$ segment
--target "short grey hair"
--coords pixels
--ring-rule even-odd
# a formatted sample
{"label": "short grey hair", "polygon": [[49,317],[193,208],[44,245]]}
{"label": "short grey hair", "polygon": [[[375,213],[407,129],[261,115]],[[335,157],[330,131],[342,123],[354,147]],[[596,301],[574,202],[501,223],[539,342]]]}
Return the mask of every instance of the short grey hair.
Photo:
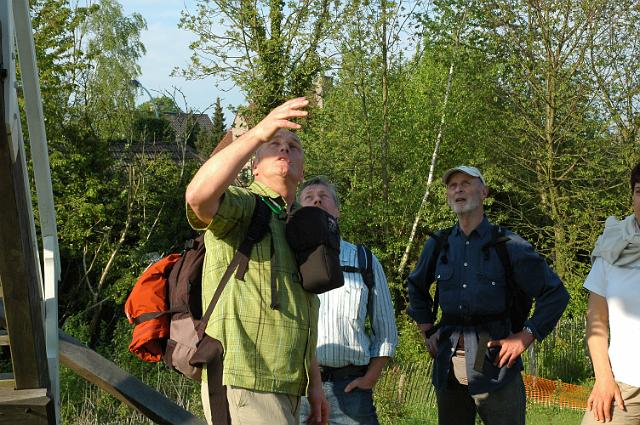
{"label": "short grey hair", "polygon": [[301,200],[301,196],[303,192],[307,187],[315,185],[321,185],[326,187],[329,191],[335,203],[338,208],[340,207],[340,203],[335,185],[325,176],[319,175],[306,180],[302,184],[298,192],[298,202],[302,201]]}

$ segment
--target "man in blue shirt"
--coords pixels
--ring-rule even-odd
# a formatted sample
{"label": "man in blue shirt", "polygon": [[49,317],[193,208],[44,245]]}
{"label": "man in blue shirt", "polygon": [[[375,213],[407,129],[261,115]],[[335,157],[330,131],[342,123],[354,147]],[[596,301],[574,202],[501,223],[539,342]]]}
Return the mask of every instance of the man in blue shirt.
{"label": "man in blue shirt", "polygon": [[[456,214],[458,221],[441,245],[435,262],[429,261],[436,250],[436,241],[433,237],[426,243],[415,270],[408,276],[409,315],[417,322],[431,356],[435,358],[432,378],[437,397],[439,424],[474,425],[477,412],[487,425],[524,425],[526,404],[524,386],[521,375],[522,363],[520,356],[535,339],[542,340],[553,328],[561,316],[569,300],[568,293],[558,277],[535,251],[530,244],[514,233],[505,230],[506,247],[511,267],[509,278],[526,294],[535,299],[535,309],[519,331],[512,332],[510,320],[510,293],[507,274],[495,246],[494,228],[484,214],[483,203],[489,193],[484,179],[477,167],[459,166],[447,171],[443,177],[449,206]],[[435,333],[431,333],[435,321],[432,298],[428,292],[433,281],[437,281],[440,307],[443,315],[442,324]]]}
{"label": "man in blue shirt", "polygon": [[[375,256],[371,256],[373,284],[369,290],[358,268],[365,268],[367,264],[359,264],[357,247],[341,239],[340,246],[340,264],[350,270],[344,272],[344,286],[319,295],[320,303],[316,357],[321,369],[323,388],[330,406],[329,425],[375,425],[379,424],[373,403],[372,390],[389,358],[394,354],[398,339],[394,311],[386,278],[381,265]],[[302,206],[317,206],[335,217],[339,217],[339,202],[335,188],[329,180],[320,176],[305,181],[300,189],[298,198]],[[303,398],[300,411],[301,423],[308,415],[308,401]],[[365,322],[370,317],[371,331],[366,331]]]}

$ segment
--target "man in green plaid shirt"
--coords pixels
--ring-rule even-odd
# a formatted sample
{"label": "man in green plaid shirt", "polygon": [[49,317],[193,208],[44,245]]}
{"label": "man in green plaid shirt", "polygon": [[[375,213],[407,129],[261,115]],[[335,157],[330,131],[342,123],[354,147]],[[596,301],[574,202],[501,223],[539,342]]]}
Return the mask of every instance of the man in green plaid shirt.
{"label": "man in green plaid shirt", "polygon": [[[221,342],[224,349],[223,384],[227,386],[227,395],[232,423],[298,424],[298,410],[301,395],[308,394],[312,407],[309,423],[325,423],[328,416],[328,405],[324,396],[320,374],[315,358],[319,301],[316,295],[303,291],[295,258],[285,238],[286,215],[294,208],[297,185],[303,178],[304,154],[298,137],[287,130],[301,127],[290,119],[307,116],[305,97],[288,101],[276,108],[255,127],[211,157],[197,172],[186,190],[187,214],[191,226],[205,231],[206,254],[203,272],[203,305],[207,306],[220,280],[247,231],[256,202],[268,202],[273,212],[267,236],[254,245],[244,282],[231,277],[207,325],[207,334]],[[254,183],[246,189],[231,185],[243,166],[256,153],[253,167]],[[207,419],[211,424],[207,386],[203,384],[202,398]],[[272,263],[271,246],[276,254]],[[271,308],[275,299],[278,308]],[[272,285],[272,267],[275,281]],[[206,383],[206,370],[202,379]],[[256,193],[262,200],[256,201]]]}

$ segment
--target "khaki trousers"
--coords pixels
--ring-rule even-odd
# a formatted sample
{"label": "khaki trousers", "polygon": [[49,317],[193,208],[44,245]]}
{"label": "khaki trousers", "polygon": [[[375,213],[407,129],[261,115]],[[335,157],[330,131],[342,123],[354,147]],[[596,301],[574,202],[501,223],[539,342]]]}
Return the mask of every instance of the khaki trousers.
{"label": "khaki trousers", "polygon": [[[262,424],[271,425],[279,424],[286,425],[299,425],[298,411],[300,402],[300,397],[281,393],[272,393],[252,390],[231,386],[227,386],[227,396],[231,421],[232,425],[258,425]],[[212,425],[207,386],[201,384],[201,395],[205,417],[208,424]]]}
{"label": "khaki trousers", "polygon": [[[605,423],[609,425],[640,425],[640,388],[631,386],[617,381],[624,401],[625,409],[624,411],[615,406],[613,407],[612,421]],[[582,421],[581,425],[600,425],[604,423],[596,421],[592,411],[586,411]]]}

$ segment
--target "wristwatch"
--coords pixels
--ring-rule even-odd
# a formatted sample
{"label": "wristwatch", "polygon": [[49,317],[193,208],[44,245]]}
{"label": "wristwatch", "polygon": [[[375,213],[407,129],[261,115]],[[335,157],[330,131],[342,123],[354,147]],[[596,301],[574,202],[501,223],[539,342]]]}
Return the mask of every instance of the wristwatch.
{"label": "wristwatch", "polygon": [[524,326],[522,330],[528,333],[535,338],[535,337],[534,333],[530,327],[526,326]]}

